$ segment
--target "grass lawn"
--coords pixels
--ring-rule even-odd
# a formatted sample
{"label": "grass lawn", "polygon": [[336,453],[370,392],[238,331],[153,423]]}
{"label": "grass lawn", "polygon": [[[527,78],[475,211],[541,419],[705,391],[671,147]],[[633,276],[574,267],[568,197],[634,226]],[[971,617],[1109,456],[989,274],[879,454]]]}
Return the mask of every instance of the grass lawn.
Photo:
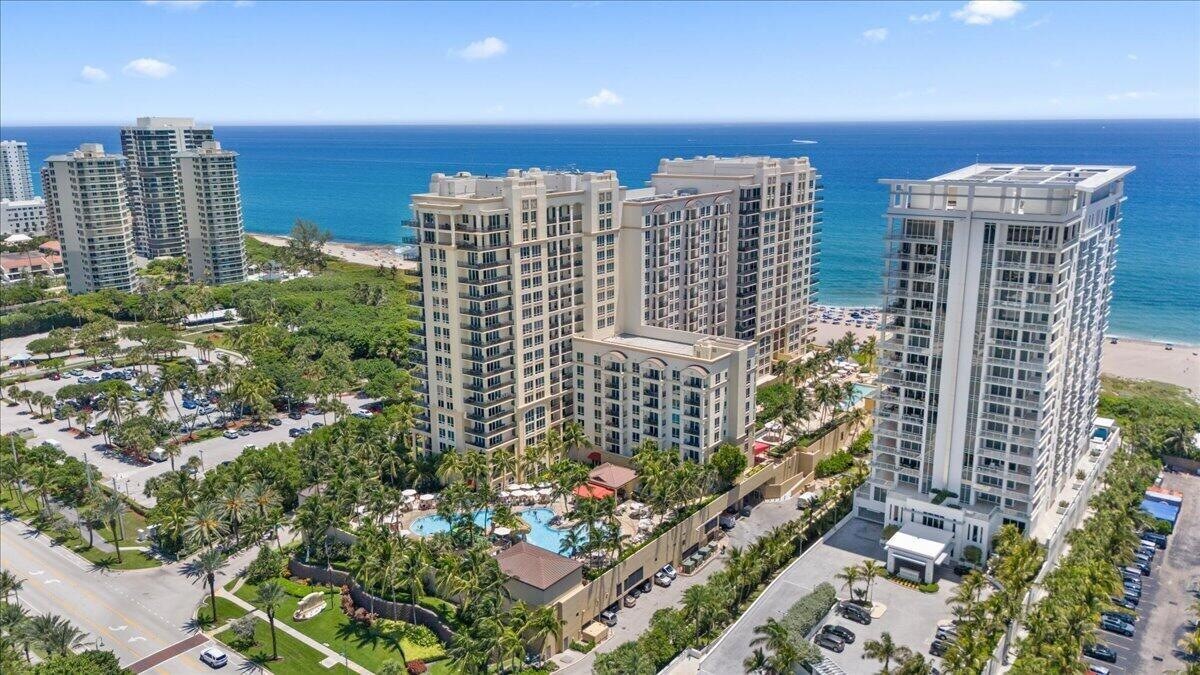
{"label": "grass lawn", "polygon": [[[227,598],[217,596],[216,600],[218,624],[223,624],[230,620],[238,618],[247,613],[243,608]],[[204,601],[199,607],[197,611],[197,620],[203,625],[208,626],[212,624],[211,611],[211,607],[207,595]]]}
{"label": "grass lawn", "polygon": [[[67,547],[95,565],[112,570],[126,570],[143,569],[162,565],[160,561],[143,555],[140,551],[122,550],[122,560],[118,563],[116,553],[105,551],[89,546],[86,538],[78,529],[71,525],[58,529],[49,529],[39,510],[30,510],[30,505],[35,499],[33,495],[27,494],[23,501],[14,500],[8,493],[0,493],[0,506],[9,509],[19,518],[40,531],[57,544]],[[136,527],[144,527],[145,519],[129,510],[126,516],[126,538],[123,542],[123,547],[136,537]],[[94,537],[100,540],[106,533],[111,539],[111,532],[106,528],[95,531]],[[140,521],[142,525],[131,527],[131,523]],[[136,516],[132,520],[128,516]]]}
{"label": "grass lawn", "polygon": [[[340,609],[340,596],[336,590],[331,594],[326,586],[318,587],[306,586],[289,581],[283,581],[288,597],[277,612],[277,621],[283,621],[320,643],[339,653],[345,652],[349,659],[374,672],[387,660],[398,660],[402,657],[392,640],[371,629],[366,628],[352,622]],[[292,614],[303,595],[320,590],[326,595],[326,609],[316,616],[306,621],[299,622],[293,621]],[[442,646],[424,647],[405,641],[403,645],[406,660],[426,660],[442,656],[444,652]],[[235,593],[238,597],[253,603],[257,588],[248,582]],[[434,666],[441,664],[433,663],[430,668],[438,672]]]}
{"label": "grass lawn", "polygon": [[[255,645],[242,652],[247,659],[276,673],[283,675],[321,675],[329,673],[349,674],[353,672],[340,664],[328,670],[319,664],[325,658],[322,653],[294,638],[278,628],[278,619],[275,635],[279,660],[271,661],[271,631],[268,623],[260,618],[255,625]],[[230,629],[218,634],[216,638],[227,645],[236,641],[236,637]]]}

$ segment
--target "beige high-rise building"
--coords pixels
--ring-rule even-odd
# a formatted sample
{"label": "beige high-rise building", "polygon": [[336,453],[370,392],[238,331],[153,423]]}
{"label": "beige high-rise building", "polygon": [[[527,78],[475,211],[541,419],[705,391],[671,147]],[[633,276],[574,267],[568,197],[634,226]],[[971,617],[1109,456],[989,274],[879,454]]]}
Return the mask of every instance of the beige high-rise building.
{"label": "beige high-rise building", "polygon": [[110,288],[126,291],[134,290],[136,283],[131,213],[127,205],[123,155],[106,154],[101,144],[84,144],[72,153],[48,157],[41,173],[49,228],[59,233],[69,291],[74,294]]}
{"label": "beige high-rise building", "polygon": [[243,216],[239,186],[236,151],[223,150],[217,141],[203,141],[198,149],[177,153],[181,202],[186,239],[187,262],[191,281],[213,285],[243,282],[246,276],[246,269]]}
{"label": "beige high-rise building", "polygon": [[412,196],[421,253],[423,339],[419,361],[428,411],[419,424],[432,450],[524,448],[567,420],[578,420],[596,447],[627,455],[646,439],[679,449],[683,456],[703,462],[722,442],[749,445],[757,380],[768,372],[762,354],[795,358],[802,354],[807,336],[807,311],[813,285],[816,174],[804,159],[710,158],[664,161],[648,189],[626,190],[613,172],[589,173],[510,170],[504,177],[434,174],[428,192]]}
{"label": "beige high-rise building", "polygon": [[127,182],[130,206],[134,219],[134,232],[137,251],[147,258],[185,255],[186,246],[176,153],[198,148],[205,141],[214,140],[212,127],[197,126],[193,118],[153,117],[140,117],[135,125],[121,128],[122,153],[127,157]]}
{"label": "beige high-rise building", "polygon": [[890,546],[889,564],[925,573],[940,554],[960,558],[973,545],[986,558],[992,537],[1007,522],[1032,533],[1073,478],[1081,457],[1089,451],[1100,384],[1100,354],[1106,328],[1126,177],[1132,166],[977,165],[926,180],[890,179],[885,258],[884,339],[878,343],[879,391],[876,402],[871,479],[856,495],[858,516],[902,527],[901,534],[933,554],[925,557]]}
{"label": "beige high-rise building", "polygon": [[756,342],[759,381],[769,378],[775,360],[795,360],[803,356],[812,338],[808,317],[816,292],[821,216],[820,176],[805,156],[797,158],[707,156],[690,159],[662,159],[647,189],[630,191],[624,227],[643,230],[643,249],[649,262],[642,292],[651,325],[673,328],[687,328]]}

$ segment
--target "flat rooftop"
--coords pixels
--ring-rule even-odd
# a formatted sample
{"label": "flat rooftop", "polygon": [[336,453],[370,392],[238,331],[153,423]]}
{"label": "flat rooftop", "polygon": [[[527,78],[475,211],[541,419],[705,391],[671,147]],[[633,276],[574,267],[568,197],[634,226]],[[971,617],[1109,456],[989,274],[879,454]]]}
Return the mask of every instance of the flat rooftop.
{"label": "flat rooftop", "polygon": [[695,353],[693,344],[666,340],[629,334],[619,334],[600,340],[602,342],[616,346],[627,346],[632,348],[669,353],[685,356],[691,356]]}
{"label": "flat rooftop", "polygon": [[906,181],[890,179],[886,182],[977,183],[1006,184],[1028,186],[1063,187],[1074,187],[1084,190],[1092,190],[1123,177],[1135,169],[1131,166],[1042,164],[984,164],[975,164],[923,181]]}

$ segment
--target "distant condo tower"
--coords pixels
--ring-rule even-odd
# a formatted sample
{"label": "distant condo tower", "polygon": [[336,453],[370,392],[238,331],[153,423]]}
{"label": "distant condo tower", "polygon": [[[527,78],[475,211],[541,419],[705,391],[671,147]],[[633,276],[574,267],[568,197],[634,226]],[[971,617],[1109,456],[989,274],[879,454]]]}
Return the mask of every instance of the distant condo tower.
{"label": "distant condo tower", "polygon": [[69,291],[74,294],[112,288],[124,291],[133,291],[135,287],[135,271],[133,257],[132,217],[127,204],[124,171],[124,155],[106,154],[101,144],[84,144],[72,153],[48,157],[41,173],[49,227],[60,233],[62,250]]}
{"label": "distant condo tower", "polygon": [[17,201],[32,200],[34,196],[27,145],[24,141],[0,140],[0,199]]}
{"label": "distant condo tower", "polygon": [[212,127],[198,127],[192,118],[140,117],[135,126],[121,128],[122,151],[127,160],[129,201],[134,220],[134,235],[138,253],[149,258],[161,256],[184,256],[186,251],[181,198],[178,180],[177,153],[198,148],[204,141],[213,140]]}
{"label": "distant condo tower", "polygon": [[186,236],[186,248],[190,278],[194,281],[217,285],[244,281],[246,274],[243,215],[238,180],[237,153],[222,149],[217,141],[204,141],[198,149],[184,151],[176,154],[179,167],[180,191]]}
{"label": "distant condo tower", "polygon": [[871,478],[856,494],[857,516],[901,528],[889,546],[889,568],[898,573],[907,568],[922,576],[944,557],[964,558],[964,550],[974,546],[985,560],[993,537],[1006,522],[1032,533],[1071,480],[1081,457],[1088,452],[1098,398],[1101,348],[1107,324],[1125,178],[1134,167],[1053,165],[977,164],[927,180],[885,179],[889,196],[885,273],[884,335],[879,345],[879,392],[876,404]]}

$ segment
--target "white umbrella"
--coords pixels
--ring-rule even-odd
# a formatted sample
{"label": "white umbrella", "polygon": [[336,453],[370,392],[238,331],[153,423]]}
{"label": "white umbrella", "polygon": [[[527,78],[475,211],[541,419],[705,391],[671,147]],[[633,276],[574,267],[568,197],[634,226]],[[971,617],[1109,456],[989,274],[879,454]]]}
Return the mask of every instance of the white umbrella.
{"label": "white umbrella", "polygon": [[414,489],[406,489],[401,492],[402,496],[408,497],[416,495],[417,491]]}
{"label": "white umbrella", "polygon": [[507,536],[511,534],[511,530],[506,527],[496,527],[494,530],[494,534],[498,536]]}
{"label": "white umbrella", "polygon": [[423,494],[419,497],[421,501],[430,501],[434,499],[436,497],[432,494]]}
{"label": "white umbrella", "polygon": [[511,496],[511,495],[510,491],[506,490],[502,490],[498,493],[500,498],[507,498]]}
{"label": "white umbrella", "polygon": [[552,488],[548,487],[543,487],[538,490],[539,495],[547,496],[551,495],[553,492]]}
{"label": "white umbrella", "polygon": [[546,482],[540,482],[542,483],[538,483],[536,487],[539,489],[543,489],[550,488],[550,484]]}
{"label": "white umbrella", "polygon": [[404,495],[403,497],[403,501],[407,503],[407,502],[411,502],[415,500],[417,496],[413,495]]}
{"label": "white umbrella", "polygon": [[9,236],[5,239],[5,243],[22,243],[32,241],[32,239],[30,236],[20,233],[16,233]]}

